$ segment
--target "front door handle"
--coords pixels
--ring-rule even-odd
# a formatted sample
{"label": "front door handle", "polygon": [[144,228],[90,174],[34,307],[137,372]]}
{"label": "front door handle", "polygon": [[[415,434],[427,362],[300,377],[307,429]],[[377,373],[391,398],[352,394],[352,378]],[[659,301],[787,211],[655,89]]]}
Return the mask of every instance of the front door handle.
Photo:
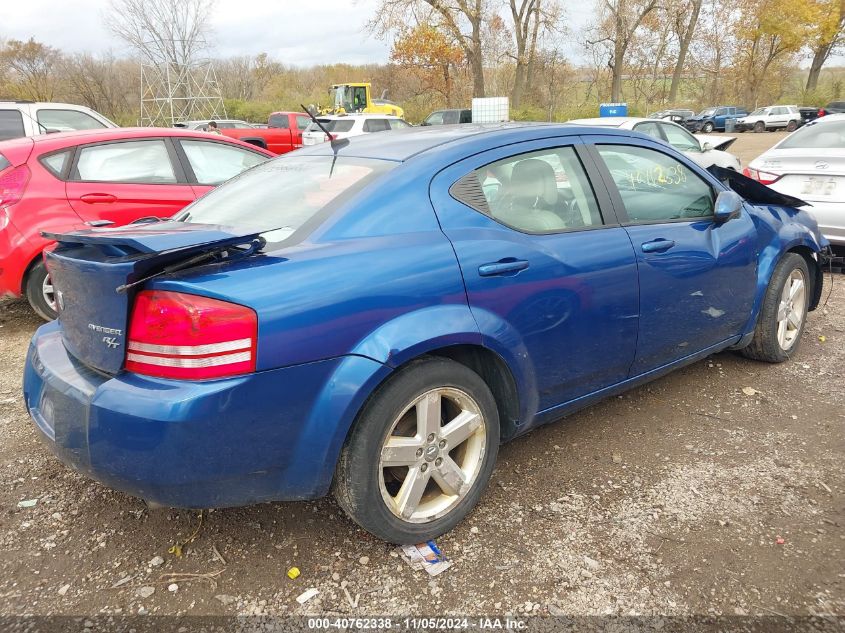
{"label": "front door handle", "polygon": [[642,243],[641,248],[644,253],[659,253],[664,252],[670,249],[675,245],[675,241],[661,238],[660,238],[653,241]]}
{"label": "front door handle", "polygon": [[524,260],[518,260],[514,258],[507,258],[494,262],[488,263],[479,266],[478,271],[479,275],[483,277],[502,275],[502,276],[513,275],[529,267],[529,262]]}
{"label": "front door handle", "polygon": [[92,193],[88,194],[84,194],[80,196],[80,200],[87,203],[91,204],[102,203],[112,203],[117,201],[117,197],[111,194],[103,193]]}

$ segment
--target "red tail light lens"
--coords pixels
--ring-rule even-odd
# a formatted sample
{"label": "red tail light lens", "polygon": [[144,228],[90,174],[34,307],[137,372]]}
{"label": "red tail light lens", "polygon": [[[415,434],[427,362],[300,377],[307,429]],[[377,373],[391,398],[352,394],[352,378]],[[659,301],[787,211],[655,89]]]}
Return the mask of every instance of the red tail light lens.
{"label": "red tail light lens", "polygon": [[764,185],[768,185],[772,184],[781,178],[783,176],[746,167],[743,171],[743,174],[759,182]]}
{"label": "red tail light lens", "polygon": [[30,177],[30,171],[26,165],[22,165],[17,167],[9,169],[0,173],[0,208],[6,207],[15,204],[20,201]]}
{"label": "red tail light lens", "polygon": [[190,380],[197,380],[227,377],[254,372],[256,364],[257,314],[250,308],[228,302],[190,294],[166,291],[142,291],[136,297],[129,328],[125,368],[129,371],[151,376]]}
{"label": "red tail light lens", "polygon": [[824,108],[822,108],[818,110],[818,117],[822,117],[826,115],[826,112]]}

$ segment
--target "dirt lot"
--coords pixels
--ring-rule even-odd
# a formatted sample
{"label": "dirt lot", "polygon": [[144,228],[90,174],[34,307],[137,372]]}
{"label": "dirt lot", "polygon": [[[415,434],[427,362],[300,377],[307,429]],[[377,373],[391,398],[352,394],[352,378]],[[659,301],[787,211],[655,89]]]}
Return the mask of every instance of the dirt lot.
{"label": "dirt lot", "polygon": [[[412,570],[385,545],[352,526],[333,501],[270,504],[208,512],[182,559],[167,552],[172,544],[187,539],[199,524],[196,514],[186,511],[148,511],[142,502],[85,479],[61,465],[41,445],[21,402],[20,381],[28,339],[39,323],[22,300],[0,302],[0,435],[0,614],[300,614],[304,613],[377,614],[743,614],[780,615],[845,613],[845,397],[845,277],[837,276],[826,307],[811,314],[801,349],[791,363],[762,365],[725,352],[503,446],[492,482],[477,511],[438,543],[455,564],[435,580]],[[734,147],[745,165],[780,134],[743,134]],[[302,606],[294,599],[311,586],[321,593]],[[301,577],[290,581],[285,571],[296,564]],[[20,508],[18,502],[36,499],[35,506]],[[179,578],[167,574],[207,574]]]}

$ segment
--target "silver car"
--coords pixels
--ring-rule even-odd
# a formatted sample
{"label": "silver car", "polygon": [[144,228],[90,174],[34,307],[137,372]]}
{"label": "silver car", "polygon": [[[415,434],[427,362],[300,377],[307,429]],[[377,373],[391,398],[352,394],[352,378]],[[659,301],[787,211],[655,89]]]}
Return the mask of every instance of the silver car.
{"label": "silver car", "polygon": [[824,236],[834,245],[845,246],[845,114],[833,114],[816,119],[793,133],[751,162],[745,170],[744,174],[779,192],[799,198],[810,204],[803,208],[815,217]]}
{"label": "silver car", "polygon": [[636,117],[599,117],[601,118],[581,119],[568,121],[573,124],[633,130],[651,136],[672,146],[685,154],[696,163],[705,168],[715,165],[737,171],[742,168],[739,158],[725,150],[735,141],[736,137],[716,135],[704,136],[706,135],[695,136],[681,126],[671,121]]}

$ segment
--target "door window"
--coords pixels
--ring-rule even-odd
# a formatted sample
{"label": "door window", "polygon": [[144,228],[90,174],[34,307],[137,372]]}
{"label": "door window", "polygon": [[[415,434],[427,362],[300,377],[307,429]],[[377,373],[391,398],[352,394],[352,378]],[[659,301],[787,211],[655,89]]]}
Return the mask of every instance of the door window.
{"label": "door window", "polygon": [[0,110],[0,140],[17,138],[25,136],[25,132],[21,113],[17,110]]}
{"label": "door window", "polygon": [[439,125],[444,123],[444,112],[440,111],[431,114],[424,122],[428,125]]}
{"label": "door window", "polygon": [[159,184],[176,183],[177,179],[164,142],[160,140],[145,140],[139,141],[112,143],[81,148],[72,179],[84,181]]}
{"label": "door window", "polygon": [[519,231],[529,233],[550,233],[601,225],[602,221],[597,202],[586,174],[573,147],[562,147],[514,156],[492,163],[472,172],[453,185],[450,191],[454,197],[503,224]]}
{"label": "door window", "polygon": [[670,145],[681,151],[690,151],[701,152],[701,146],[695,137],[687,131],[679,126],[660,123],[660,126]]}
{"label": "door window", "polygon": [[41,109],[37,111],[37,119],[39,124],[47,130],[67,131],[97,129],[105,128],[106,126],[102,123],[86,113],[73,110],[53,109]]}
{"label": "door window", "polygon": [[268,159],[256,153],[222,143],[194,140],[180,140],[181,143],[198,183],[205,185],[217,185]]}
{"label": "door window", "polygon": [[268,122],[268,127],[272,128],[287,129],[289,128],[289,120],[287,115],[270,115]]}
{"label": "door window", "polygon": [[658,151],[634,146],[601,145],[596,147],[618,190],[630,221],[635,223],[656,222],[709,217],[714,214],[714,198],[712,188],[691,170],[677,160]]}

